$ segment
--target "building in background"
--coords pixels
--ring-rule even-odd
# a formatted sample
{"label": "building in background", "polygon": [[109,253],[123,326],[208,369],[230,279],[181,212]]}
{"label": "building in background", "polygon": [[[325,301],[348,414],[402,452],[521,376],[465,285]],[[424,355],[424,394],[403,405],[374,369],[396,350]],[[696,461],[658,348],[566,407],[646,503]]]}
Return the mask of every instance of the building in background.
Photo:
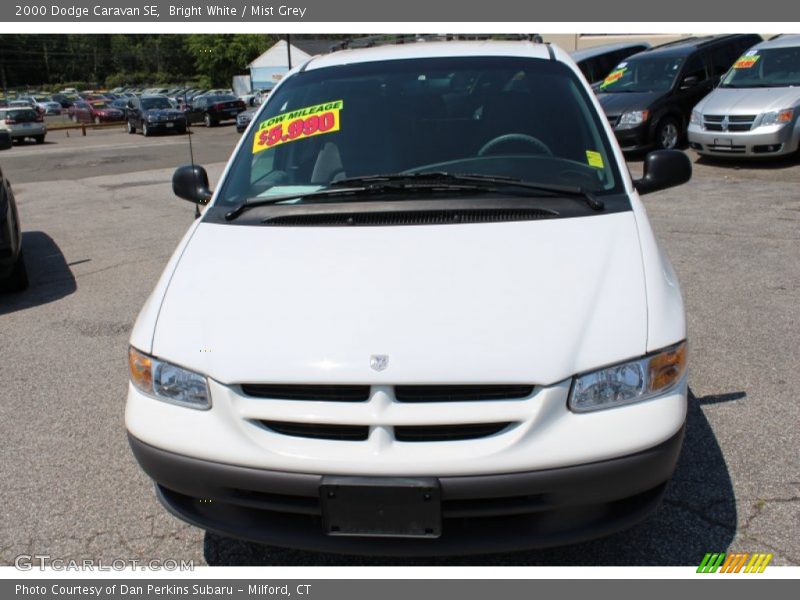
{"label": "building in background", "polygon": [[328,51],[334,42],[330,40],[318,39],[298,39],[290,38],[289,49],[285,39],[280,40],[248,65],[250,71],[251,89],[255,90],[272,89],[290,69],[289,61],[291,56],[291,67],[307,60],[313,56]]}
{"label": "building in background", "polygon": [[657,46],[661,44],[692,36],[698,34],[660,34],[632,33],[630,34],[542,34],[543,41],[554,43],[564,50],[569,52],[606,44],[629,42],[646,42],[653,46]]}

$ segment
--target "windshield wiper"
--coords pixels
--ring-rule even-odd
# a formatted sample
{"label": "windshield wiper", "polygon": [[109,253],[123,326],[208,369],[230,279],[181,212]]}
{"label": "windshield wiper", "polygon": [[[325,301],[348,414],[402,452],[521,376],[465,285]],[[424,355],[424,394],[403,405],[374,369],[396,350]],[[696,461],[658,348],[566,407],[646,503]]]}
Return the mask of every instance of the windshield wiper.
{"label": "windshield wiper", "polygon": [[349,178],[330,183],[330,187],[353,185],[370,185],[381,184],[387,186],[393,185],[400,188],[412,185],[418,185],[423,182],[435,183],[466,184],[482,186],[490,190],[495,190],[499,187],[515,187],[520,189],[533,190],[554,195],[562,195],[582,197],[588,206],[594,210],[599,211],[604,209],[604,203],[591,192],[579,186],[568,186],[531,182],[516,178],[504,176],[469,173],[462,174],[435,171],[429,172],[403,173],[375,175]]}
{"label": "windshield wiper", "polygon": [[414,173],[383,174],[349,178],[333,182],[326,188],[312,192],[292,194],[246,200],[225,214],[225,219],[231,221],[250,208],[277,204],[286,201],[336,197],[337,196],[355,196],[392,193],[411,193],[444,192],[466,194],[497,191],[498,187],[513,187],[540,192],[556,196],[561,195],[581,197],[592,210],[599,211],[604,209],[604,203],[589,191],[577,186],[566,186],[534,183],[510,177],[478,174],[453,174],[445,172],[422,172]]}
{"label": "windshield wiper", "polygon": [[457,184],[450,184],[442,182],[427,185],[423,184],[412,186],[383,185],[379,184],[359,185],[355,184],[347,187],[330,187],[311,192],[290,194],[261,198],[247,199],[225,214],[225,219],[229,221],[235,219],[250,208],[272,205],[291,200],[298,200],[324,198],[340,196],[352,196],[369,195],[385,193],[398,193],[447,192],[465,194],[487,192],[485,187],[477,185]]}

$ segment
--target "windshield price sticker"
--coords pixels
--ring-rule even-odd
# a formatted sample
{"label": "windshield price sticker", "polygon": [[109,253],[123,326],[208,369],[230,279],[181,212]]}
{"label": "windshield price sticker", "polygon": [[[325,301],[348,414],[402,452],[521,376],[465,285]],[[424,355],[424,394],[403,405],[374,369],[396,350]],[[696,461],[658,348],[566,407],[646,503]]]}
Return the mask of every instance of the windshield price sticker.
{"label": "windshield price sticker", "polygon": [[604,167],[604,162],[602,156],[599,152],[590,150],[586,150],[586,156],[588,164],[593,167],[603,169]]}
{"label": "windshield price sticker", "polygon": [[609,74],[602,83],[601,87],[605,87],[615,82],[621,78],[624,74],[627,69],[627,66],[621,66]]}
{"label": "windshield price sticker", "polygon": [[760,55],[755,54],[753,55],[746,55],[739,58],[736,62],[733,67],[735,69],[748,69],[753,67],[756,63],[760,57]]}
{"label": "windshield price sticker", "polygon": [[267,119],[260,124],[253,141],[253,154],[286,143],[326,133],[332,133],[340,130],[340,112],[343,108],[343,100],[336,100],[283,113]]}

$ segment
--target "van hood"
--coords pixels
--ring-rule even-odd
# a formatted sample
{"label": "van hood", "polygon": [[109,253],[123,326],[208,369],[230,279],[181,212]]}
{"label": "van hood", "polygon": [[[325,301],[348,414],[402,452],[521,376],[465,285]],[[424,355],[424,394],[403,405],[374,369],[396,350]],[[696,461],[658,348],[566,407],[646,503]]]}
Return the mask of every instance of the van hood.
{"label": "van hood", "polygon": [[[208,375],[223,383],[521,383],[552,384],[580,372],[645,354],[647,325],[646,296],[641,251],[633,212],[526,222],[385,227],[278,227],[201,223],[183,251],[164,296],[153,339],[153,355]],[[370,367],[371,355],[388,355],[388,367],[379,373]]]}
{"label": "van hood", "polygon": [[629,92],[607,93],[599,92],[597,97],[607,116],[618,116],[626,112],[631,111],[646,110],[650,108],[654,101],[665,94],[667,92]]}
{"label": "van hood", "polygon": [[766,112],[794,107],[800,104],[800,87],[777,87],[775,88],[717,88],[697,105],[696,109],[704,114],[721,115],[756,115]]}

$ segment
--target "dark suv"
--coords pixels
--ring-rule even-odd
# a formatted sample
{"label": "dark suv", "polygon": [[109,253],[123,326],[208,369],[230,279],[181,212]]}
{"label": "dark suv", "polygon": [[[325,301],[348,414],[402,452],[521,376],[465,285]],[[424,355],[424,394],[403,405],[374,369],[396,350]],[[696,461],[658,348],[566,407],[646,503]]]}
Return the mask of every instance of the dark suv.
{"label": "dark suv", "polygon": [[760,36],[753,34],[730,35],[688,38],[665,44],[636,54],[619,63],[598,88],[598,97],[623,151],[632,151],[654,147],[668,149],[677,147],[684,139],[692,108],[719,83],[720,79],[743,51],[762,40]]}
{"label": "dark suv", "polygon": [[127,129],[130,134],[136,133],[137,129],[141,129],[144,136],[148,136],[158,131],[165,132],[169,131],[181,134],[186,133],[187,127],[187,120],[183,112],[173,107],[168,98],[162,95],[153,95],[132,98],[128,100],[126,115],[127,119]]}

